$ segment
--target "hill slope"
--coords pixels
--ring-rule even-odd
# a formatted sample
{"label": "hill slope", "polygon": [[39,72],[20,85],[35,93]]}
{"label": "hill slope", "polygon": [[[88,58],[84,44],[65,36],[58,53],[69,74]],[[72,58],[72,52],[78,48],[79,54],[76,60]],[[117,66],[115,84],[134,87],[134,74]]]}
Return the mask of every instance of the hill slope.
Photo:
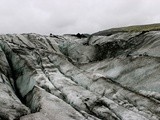
{"label": "hill slope", "polygon": [[160,25],[158,22],[157,24],[153,24],[143,25],[139,25],[129,26],[125,27],[115,28],[110,29],[101,31],[98,32],[93,34],[94,35],[107,35],[105,36],[109,35],[119,32],[139,32],[154,31],[159,31],[160,29]]}

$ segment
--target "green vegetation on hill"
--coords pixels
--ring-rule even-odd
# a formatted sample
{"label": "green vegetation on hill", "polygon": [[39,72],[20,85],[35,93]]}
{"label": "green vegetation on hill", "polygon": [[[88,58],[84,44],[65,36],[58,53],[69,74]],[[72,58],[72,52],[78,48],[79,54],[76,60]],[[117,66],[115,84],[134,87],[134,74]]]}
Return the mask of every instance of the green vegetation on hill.
{"label": "green vegetation on hill", "polygon": [[93,34],[94,35],[107,35],[105,36],[109,35],[119,32],[138,32],[153,31],[159,31],[160,29],[160,22],[159,24],[155,24],[141,25],[129,26],[125,27],[115,28],[110,29],[101,31],[98,32]]}

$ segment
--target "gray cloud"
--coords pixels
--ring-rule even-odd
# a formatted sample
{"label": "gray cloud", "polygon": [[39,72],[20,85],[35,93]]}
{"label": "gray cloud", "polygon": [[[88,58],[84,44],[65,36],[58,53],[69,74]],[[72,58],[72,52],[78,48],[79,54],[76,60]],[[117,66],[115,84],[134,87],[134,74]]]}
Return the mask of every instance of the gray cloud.
{"label": "gray cloud", "polygon": [[160,22],[160,15],[159,13],[160,9],[159,4],[160,6],[160,1],[146,0],[44,0],[25,0],[27,1],[21,0],[1,0],[0,7],[0,34],[7,33],[28,33],[32,32],[36,33],[47,34],[52,33],[56,34],[73,33],[81,32],[86,33],[92,33],[100,30],[107,29],[113,27],[117,27],[129,25],[140,24],[155,23]]}

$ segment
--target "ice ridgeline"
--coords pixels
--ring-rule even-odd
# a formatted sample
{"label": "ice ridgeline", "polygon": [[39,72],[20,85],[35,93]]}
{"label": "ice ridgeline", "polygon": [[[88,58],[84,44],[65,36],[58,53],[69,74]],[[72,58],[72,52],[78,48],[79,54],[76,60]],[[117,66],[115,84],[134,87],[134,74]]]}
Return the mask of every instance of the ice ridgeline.
{"label": "ice ridgeline", "polygon": [[49,36],[44,36],[37,34],[23,34],[19,35],[15,34],[0,35],[0,120],[160,120],[160,40],[160,31],[150,31],[148,32],[119,32],[105,36],[96,35],[81,37],[74,35],[65,35],[59,36],[55,35]]}

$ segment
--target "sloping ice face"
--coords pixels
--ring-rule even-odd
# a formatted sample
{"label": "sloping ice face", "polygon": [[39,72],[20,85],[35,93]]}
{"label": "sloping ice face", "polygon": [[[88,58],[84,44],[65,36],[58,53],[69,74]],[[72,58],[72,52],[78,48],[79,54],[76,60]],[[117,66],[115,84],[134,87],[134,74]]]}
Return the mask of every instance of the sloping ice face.
{"label": "sloping ice face", "polygon": [[160,120],[160,36],[160,31],[151,31],[149,32],[119,32],[106,36],[98,36],[92,35],[85,37],[81,37],[74,35],[52,36],[47,36],[36,34],[14,34],[0,35],[0,120],[14,120],[18,119],[23,120],[101,120]]}

